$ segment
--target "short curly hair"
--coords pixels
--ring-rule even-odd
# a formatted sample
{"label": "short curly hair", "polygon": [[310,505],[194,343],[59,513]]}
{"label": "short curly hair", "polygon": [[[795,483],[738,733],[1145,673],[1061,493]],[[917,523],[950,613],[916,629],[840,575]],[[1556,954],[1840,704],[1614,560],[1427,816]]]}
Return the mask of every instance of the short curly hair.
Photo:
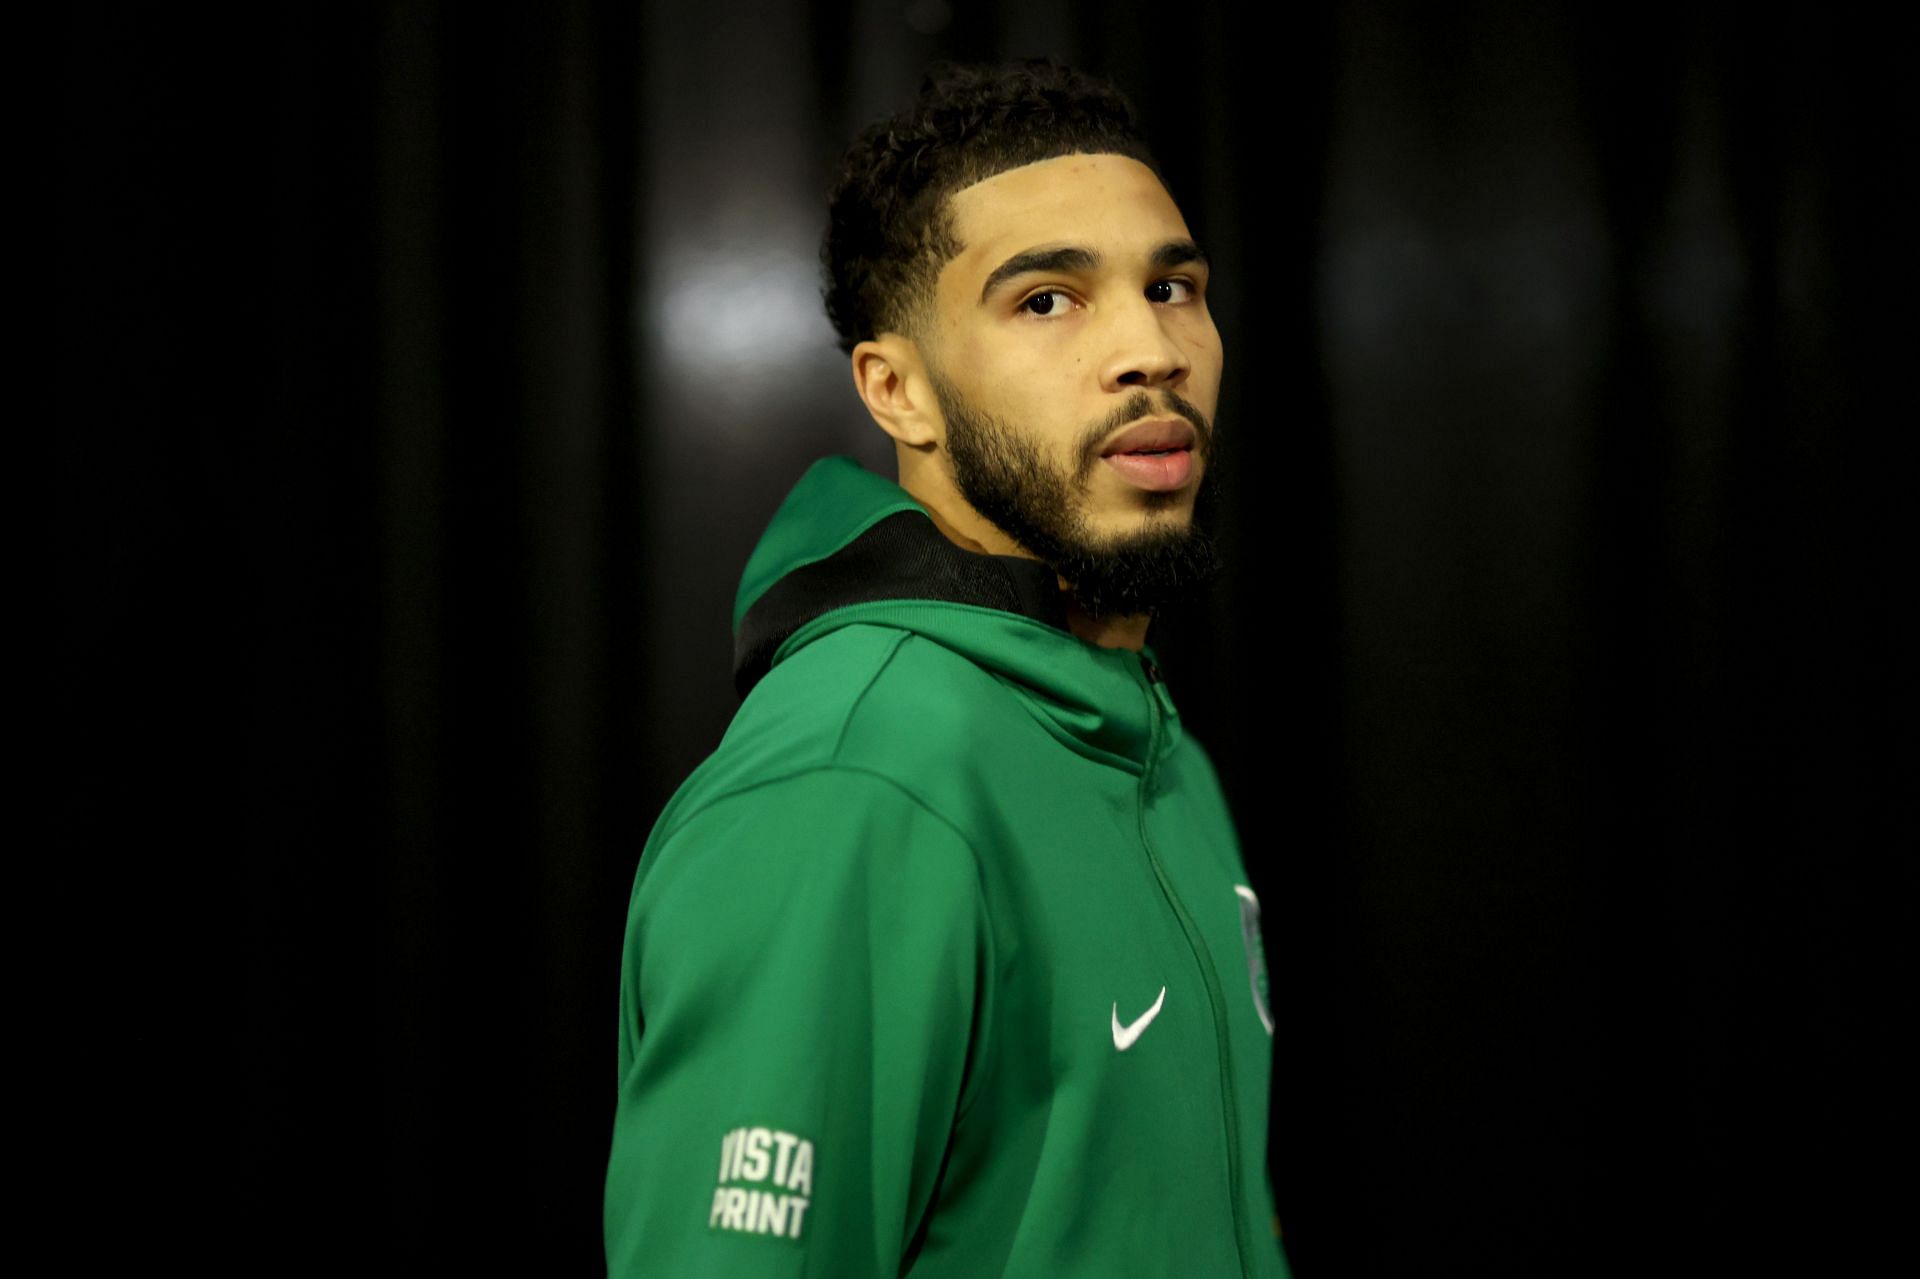
{"label": "short curly hair", "polygon": [[1130,102],[1106,81],[1042,58],[988,66],[942,64],[930,70],[913,105],[867,130],[841,160],[830,195],[828,228],[821,246],[825,306],[844,352],[882,332],[912,333],[930,306],[939,272],[962,248],[953,230],[947,200],[953,193],[1007,170],[1069,154],[1120,154],[1140,161],[1158,173]]}

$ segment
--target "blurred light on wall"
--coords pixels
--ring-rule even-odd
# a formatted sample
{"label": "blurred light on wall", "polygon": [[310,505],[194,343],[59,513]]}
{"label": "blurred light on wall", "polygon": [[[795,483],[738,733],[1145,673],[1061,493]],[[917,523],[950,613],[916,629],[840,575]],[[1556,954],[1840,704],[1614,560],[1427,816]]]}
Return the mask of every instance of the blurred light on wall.
{"label": "blurred light on wall", "polygon": [[804,228],[796,217],[787,226],[767,223],[674,243],[659,257],[657,286],[642,318],[643,328],[661,361],[660,373],[685,391],[715,398],[735,408],[773,396],[797,378],[807,378],[830,360],[835,336],[823,313],[817,264],[809,235],[817,218],[809,206]]}

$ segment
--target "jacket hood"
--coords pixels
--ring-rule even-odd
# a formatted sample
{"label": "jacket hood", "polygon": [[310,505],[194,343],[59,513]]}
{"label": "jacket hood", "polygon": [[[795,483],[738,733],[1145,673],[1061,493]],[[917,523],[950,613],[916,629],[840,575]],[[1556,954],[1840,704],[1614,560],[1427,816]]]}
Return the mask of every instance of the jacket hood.
{"label": "jacket hood", "polygon": [[1169,751],[1179,737],[1177,715],[1151,655],[1090,645],[1068,631],[1065,602],[1052,569],[1033,560],[968,552],[946,539],[919,503],[893,482],[867,471],[851,458],[829,457],[810,467],[777,511],[746,565],[733,610],[735,687],[743,699],[779,661],[842,626],[871,622],[912,631],[961,654],[1024,691],[1053,730],[1083,750],[1140,765],[1153,743],[1153,702],[1157,701],[1166,721],[1158,746]]}

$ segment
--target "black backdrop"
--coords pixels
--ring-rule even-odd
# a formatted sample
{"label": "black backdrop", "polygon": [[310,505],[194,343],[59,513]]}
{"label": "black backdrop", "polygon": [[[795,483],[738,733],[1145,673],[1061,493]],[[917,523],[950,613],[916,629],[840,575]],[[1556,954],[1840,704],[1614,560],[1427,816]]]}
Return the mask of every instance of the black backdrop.
{"label": "black backdrop", "polygon": [[1048,52],[1116,77],[1142,107],[1176,192],[1219,265],[1215,310],[1228,347],[1226,575],[1210,604],[1155,633],[1183,712],[1220,762],[1264,902],[1278,1021],[1272,1169],[1299,1275],[1560,1275],[1615,1269],[1841,1273],[1912,1196],[1877,1168],[1897,1147],[1893,1030],[1905,1020],[1911,797],[1911,690],[1895,620],[1911,556],[1895,554],[1896,446],[1915,422],[1901,351],[1911,205],[1895,191],[1894,41],[1818,7],[1328,4],[1264,13],[1081,3],[569,4],[537,6],[283,4],[236,17],[126,4],[73,13],[61,29],[53,220],[55,309],[51,728],[28,779],[50,778],[56,845],[48,1064],[63,1085],[49,1183],[81,1209],[67,1246],[250,1271],[593,1273],[612,1087],[618,937],[634,860],[655,812],[729,716],[726,610],[746,548],[806,459],[839,450],[886,465],[818,316],[810,263],[827,166],[860,124],[909,94],[929,59]]}

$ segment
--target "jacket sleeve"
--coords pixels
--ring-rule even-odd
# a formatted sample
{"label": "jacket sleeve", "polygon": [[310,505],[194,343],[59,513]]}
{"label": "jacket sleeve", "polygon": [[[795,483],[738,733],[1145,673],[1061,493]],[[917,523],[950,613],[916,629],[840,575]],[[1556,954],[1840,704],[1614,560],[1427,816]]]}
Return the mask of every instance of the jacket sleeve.
{"label": "jacket sleeve", "polygon": [[704,807],[645,854],[630,908],[622,976],[621,1070],[604,1210],[611,1276],[895,1276],[932,1193],[975,1050],[976,1011],[991,969],[990,936],[973,852],[954,829],[888,781],[865,773],[825,768],[730,796]]}

